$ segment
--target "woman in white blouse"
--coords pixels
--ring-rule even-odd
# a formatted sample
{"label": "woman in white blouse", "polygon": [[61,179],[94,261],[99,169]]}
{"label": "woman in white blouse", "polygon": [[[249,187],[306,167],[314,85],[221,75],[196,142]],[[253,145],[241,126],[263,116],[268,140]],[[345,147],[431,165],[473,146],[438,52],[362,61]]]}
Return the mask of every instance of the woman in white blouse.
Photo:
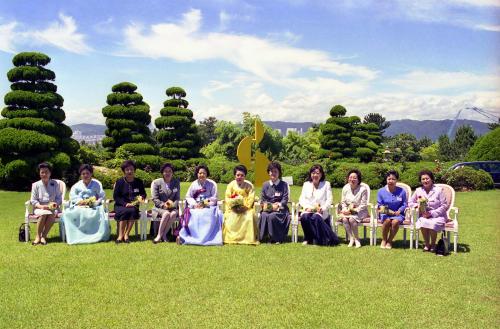
{"label": "woman in white blouse", "polygon": [[302,211],[300,218],[304,234],[304,245],[310,244],[323,245],[337,245],[339,242],[338,238],[331,228],[329,218],[329,209],[332,204],[332,190],[329,182],[325,180],[325,175],[321,165],[316,164],[312,166],[309,172],[308,180],[304,183],[299,201]]}
{"label": "woman in white blouse", "polygon": [[353,169],[348,172],[347,177],[347,184],[343,187],[342,192],[340,215],[347,234],[349,239],[348,247],[352,247],[354,244],[357,248],[361,247],[358,232],[358,224],[370,217],[369,216],[367,206],[367,198],[368,192],[365,187],[361,183],[362,178],[360,170]]}

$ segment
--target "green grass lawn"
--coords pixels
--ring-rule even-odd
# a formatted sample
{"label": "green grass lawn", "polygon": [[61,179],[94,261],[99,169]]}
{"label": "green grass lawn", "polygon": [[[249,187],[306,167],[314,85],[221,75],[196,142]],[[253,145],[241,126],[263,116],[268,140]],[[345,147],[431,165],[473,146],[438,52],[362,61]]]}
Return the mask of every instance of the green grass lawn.
{"label": "green grass lawn", "polygon": [[[0,328],[110,328],[291,328],[500,328],[499,239],[500,190],[482,192],[458,193],[456,203],[460,210],[460,253],[446,257],[439,257],[419,251],[400,248],[382,250],[378,247],[347,248],[345,244],[337,247],[319,247],[288,243],[279,245],[204,247],[180,246],[170,243],[154,245],[149,241],[117,245],[112,242],[71,246],[59,242],[57,226],[53,229],[47,246],[34,246],[17,242],[17,230],[23,219],[24,210],[23,203],[30,194],[0,191]],[[292,200],[298,200],[300,188],[292,187]],[[334,201],[338,201],[340,190],[334,190]],[[225,187],[220,184],[219,196],[223,194]],[[183,184],[183,196],[188,185]]]}

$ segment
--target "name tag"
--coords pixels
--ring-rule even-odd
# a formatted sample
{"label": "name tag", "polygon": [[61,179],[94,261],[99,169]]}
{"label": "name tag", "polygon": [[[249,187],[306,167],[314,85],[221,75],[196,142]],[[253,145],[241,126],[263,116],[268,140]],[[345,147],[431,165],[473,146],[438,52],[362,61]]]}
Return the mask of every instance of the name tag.
{"label": "name tag", "polygon": [[179,190],[176,188],[175,188],[171,191],[174,193],[175,193]]}
{"label": "name tag", "polygon": [[135,193],[139,193],[139,189],[137,188],[136,188],[132,191]]}
{"label": "name tag", "polygon": [[281,196],[281,193],[279,192],[275,192],[274,196],[277,197]]}
{"label": "name tag", "polygon": [[402,201],[402,197],[397,197],[396,200],[398,201]]}

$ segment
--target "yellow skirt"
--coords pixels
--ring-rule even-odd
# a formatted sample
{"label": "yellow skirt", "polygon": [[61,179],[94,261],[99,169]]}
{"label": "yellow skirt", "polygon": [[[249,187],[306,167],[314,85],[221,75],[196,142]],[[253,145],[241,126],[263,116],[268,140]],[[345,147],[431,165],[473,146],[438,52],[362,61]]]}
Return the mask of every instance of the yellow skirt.
{"label": "yellow skirt", "polygon": [[244,213],[238,214],[230,210],[229,210],[224,213],[223,236],[223,242],[226,244],[249,244],[256,245],[260,242],[257,240],[258,232],[255,213],[254,209],[249,209]]}

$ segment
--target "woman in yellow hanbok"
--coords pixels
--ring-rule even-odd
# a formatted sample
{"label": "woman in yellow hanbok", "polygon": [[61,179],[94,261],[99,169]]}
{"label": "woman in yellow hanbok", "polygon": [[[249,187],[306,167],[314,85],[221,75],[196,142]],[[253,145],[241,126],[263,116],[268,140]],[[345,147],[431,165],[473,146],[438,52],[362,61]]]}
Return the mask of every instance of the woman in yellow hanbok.
{"label": "woman in yellow hanbok", "polygon": [[254,205],[255,193],[253,185],[245,179],[247,172],[246,166],[238,165],[234,169],[235,180],[228,184],[225,194],[225,207],[223,231],[223,241],[227,244],[251,244],[255,245],[259,244],[257,237],[258,233]]}

